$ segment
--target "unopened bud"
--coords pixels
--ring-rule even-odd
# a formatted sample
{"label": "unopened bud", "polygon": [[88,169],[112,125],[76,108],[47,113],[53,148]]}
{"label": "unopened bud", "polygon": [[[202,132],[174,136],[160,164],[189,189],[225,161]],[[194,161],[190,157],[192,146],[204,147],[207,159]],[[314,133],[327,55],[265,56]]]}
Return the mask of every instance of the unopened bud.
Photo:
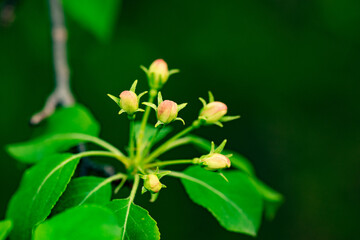
{"label": "unopened bud", "polygon": [[169,77],[169,72],[167,63],[162,59],[157,59],[150,65],[148,74],[151,76],[150,84],[156,88],[157,89],[163,85],[164,84],[165,84]]}
{"label": "unopened bud", "polygon": [[214,123],[220,120],[227,112],[227,107],[224,103],[216,101],[214,102],[208,103],[201,111],[200,113],[200,117],[204,118],[208,124]]}
{"label": "unopened bud", "polygon": [[139,106],[138,96],[133,92],[131,91],[123,91],[120,95],[120,106],[127,114],[131,115],[135,113],[138,110]]}
{"label": "unopened bud", "polygon": [[144,187],[149,191],[153,193],[156,193],[160,191],[163,186],[159,180],[158,176],[155,174],[149,174],[144,177]]}
{"label": "unopened bud", "polygon": [[230,159],[223,155],[218,153],[213,153],[215,154],[211,154],[210,156],[203,159],[202,159],[201,163],[204,165],[207,170],[216,170],[225,168],[229,168],[231,165]]}
{"label": "unopened bud", "polygon": [[161,102],[157,110],[157,119],[163,123],[165,124],[169,124],[170,123],[176,119],[178,114],[178,107],[176,103],[172,101],[168,100],[164,100],[166,101]]}

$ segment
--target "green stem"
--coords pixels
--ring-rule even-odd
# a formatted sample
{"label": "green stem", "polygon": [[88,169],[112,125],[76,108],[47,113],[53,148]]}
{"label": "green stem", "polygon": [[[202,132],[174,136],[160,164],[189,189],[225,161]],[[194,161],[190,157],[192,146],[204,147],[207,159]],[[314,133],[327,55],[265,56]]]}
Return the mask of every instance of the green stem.
{"label": "green stem", "polygon": [[116,188],[114,192],[116,195],[118,193],[125,183],[127,179],[127,176],[126,176],[123,178],[122,179],[120,183]]}
{"label": "green stem", "polygon": [[128,177],[125,174],[119,173],[107,178],[99,184],[86,195],[85,198],[77,205],[82,205],[88,198],[101,188],[107,184],[113,181],[120,179],[125,179]]}
{"label": "green stem", "polygon": [[164,125],[160,125],[156,130],[154,135],[152,137],[150,141],[146,147],[143,152],[143,156],[145,157],[151,149],[151,148],[153,145],[155,141],[155,140],[160,132]]}
{"label": "green stem", "polygon": [[100,138],[85,134],[77,133],[67,133],[63,134],[58,134],[51,137],[50,138],[50,139],[59,140],[66,140],[68,139],[81,140],[85,142],[91,142],[106,149],[115,154],[119,156],[125,157],[125,155],[118,149],[109,143],[101,139]]}
{"label": "green stem", "polygon": [[133,116],[129,116],[130,125],[129,134],[129,151],[130,159],[132,159],[134,158],[135,142],[134,143],[135,135],[134,123],[135,121],[135,115],[131,115]]}
{"label": "green stem", "polygon": [[[136,157],[137,161],[140,161],[142,151],[141,147],[143,140],[145,132],[147,122],[150,114],[151,108],[152,107],[147,106],[144,113],[139,131],[138,135],[137,144],[137,153]],[[153,89],[151,89],[149,94],[149,98],[148,102],[153,103],[154,100],[157,95],[157,90]]]}
{"label": "green stem", "polygon": [[182,131],[177,134],[171,138],[159,147],[152,153],[148,156],[150,157],[145,158],[144,163],[147,163],[152,161],[165,152],[169,149],[168,147],[176,140],[184,135],[188,134],[188,133],[197,128],[201,126],[201,122],[198,120],[197,120],[193,122],[192,125],[186,128]]}
{"label": "green stem", "polygon": [[164,161],[150,164],[146,165],[145,164],[145,168],[159,167],[164,166],[172,165],[183,164],[187,164],[194,163],[194,160],[193,159],[189,160],[191,159],[185,159],[183,160],[176,160]]}

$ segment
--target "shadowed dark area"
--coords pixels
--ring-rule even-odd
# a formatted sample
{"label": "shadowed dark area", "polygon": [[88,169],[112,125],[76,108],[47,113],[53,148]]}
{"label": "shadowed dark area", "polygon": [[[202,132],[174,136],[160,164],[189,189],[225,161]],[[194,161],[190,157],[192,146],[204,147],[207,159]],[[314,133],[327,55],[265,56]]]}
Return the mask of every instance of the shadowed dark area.
{"label": "shadowed dark area", "polygon": [[[358,234],[360,167],[360,96],[360,0],[304,0],[164,1],[134,1],[124,0],[113,35],[109,42],[101,42],[71,19],[66,19],[69,30],[69,58],[73,91],[78,101],[89,108],[101,124],[101,137],[119,146],[126,146],[128,136],[128,125],[126,117],[117,115],[117,109],[105,94],[110,93],[115,95],[128,88],[135,79],[139,79],[139,92],[147,89],[146,79],[138,65],[148,66],[155,58],[164,58],[171,68],[179,68],[182,72],[171,77],[162,92],[165,99],[190,103],[180,114],[188,124],[195,119],[201,106],[198,97],[207,97],[207,91],[212,90],[216,99],[227,103],[230,115],[240,114],[242,119],[225,124],[223,129],[215,126],[199,129],[196,133],[216,142],[228,139],[228,148],[237,151],[247,157],[255,167],[258,177],[285,196],[285,202],[272,222],[263,221],[257,239],[317,239],[321,240],[354,239]],[[12,24],[0,27],[0,99],[2,114],[0,120],[0,189],[0,219],[4,218],[6,206],[12,194],[16,191],[24,167],[8,156],[4,149],[5,144],[26,140],[33,136],[34,130],[28,124],[31,115],[40,110],[53,87],[53,73],[49,17],[46,1],[22,0],[15,11],[16,17]],[[206,209],[192,203],[176,179],[164,178],[167,189],[162,191],[156,204],[148,203],[148,195],[139,195],[134,202],[145,207],[158,222],[162,239],[253,239],[224,230]],[[191,146],[169,152],[165,158],[170,159],[192,157],[200,155]],[[181,122],[176,122],[173,127],[181,130]]]}

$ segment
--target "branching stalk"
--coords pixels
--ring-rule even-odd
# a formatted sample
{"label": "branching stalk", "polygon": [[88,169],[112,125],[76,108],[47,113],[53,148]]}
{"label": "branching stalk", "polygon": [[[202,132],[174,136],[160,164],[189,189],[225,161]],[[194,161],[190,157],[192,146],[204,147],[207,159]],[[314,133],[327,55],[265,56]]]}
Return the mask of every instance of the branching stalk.
{"label": "branching stalk", "polygon": [[[145,112],[143,116],[140,128],[138,135],[137,146],[137,155],[136,157],[137,161],[140,161],[141,156],[142,152],[142,144],[145,132],[147,122],[150,114],[151,108],[152,107],[147,106],[145,110]],[[157,90],[153,89],[151,89],[149,94],[149,98],[148,102],[152,104],[154,100],[157,95]]]}
{"label": "branching stalk", "polygon": [[155,132],[150,141],[146,147],[143,152],[143,155],[145,158],[151,149],[158,135],[164,126],[165,125],[161,125],[157,127]]}
{"label": "branching stalk", "polygon": [[201,122],[199,120],[195,120],[192,125],[186,128],[171,138],[159,147],[153,152],[148,156],[150,157],[145,158],[144,163],[147,163],[152,161],[165,152],[169,149],[168,147],[176,140],[181,137],[187,134],[193,130],[201,126]]}
{"label": "branching stalk", "polygon": [[49,0],[50,15],[51,21],[52,42],[53,50],[53,58],[55,77],[55,89],[48,98],[43,109],[39,112],[34,115],[30,120],[32,124],[38,124],[44,119],[51,115],[55,110],[58,105],[69,106],[74,104],[75,100],[70,88],[69,68],[68,64],[67,55],[67,30],[65,24],[63,9],[61,4],[59,0]]}

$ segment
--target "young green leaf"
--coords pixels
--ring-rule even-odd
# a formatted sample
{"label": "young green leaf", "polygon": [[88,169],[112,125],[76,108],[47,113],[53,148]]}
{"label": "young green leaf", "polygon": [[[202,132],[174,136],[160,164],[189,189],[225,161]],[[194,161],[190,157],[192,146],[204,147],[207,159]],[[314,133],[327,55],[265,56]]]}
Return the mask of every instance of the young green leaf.
{"label": "young green leaf", "polygon": [[13,230],[10,235],[12,239],[21,240],[30,240],[33,227],[45,219],[50,214],[51,210],[64,191],[72,176],[79,161],[76,155],[66,154],[61,154],[45,159],[38,164],[32,167],[25,172],[19,188],[10,201],[6,215],[7,219],[11,219],[13,222]]}
{"label": "young green leaf", "polygon": [[173,172],[168,175],[179,177],[184,185],[187,192],[192,200],[196,203],[208,209],[215,217],[223,227],[230,231],[248,234],[248,235],[255,236],[259,227],[261,220],[263,205],[261,196],[254,186],[247,175],[239,171],[224,171],[223,173],[229,182],[226,182],[218,173],[207,171],[199,167],[189,167],[182,173]]}
{"label": "young green leaf", "polygon": [[117,13],[120,11],[121,0],[108,0],[104,1],[100,0],[63,0],[62,2],[65,11],[75,20],[83,27],[89,31],[96,36],[99,40],[106,41],[111,37],[114,27],[116,20]]}
{"label": "young green leaf", "polygon": [[105,179],[99,177],[87,176],[73,179],[69,184],[65,191],[57,203],[52,211],[52,214],[58,214],[66,209],[71,208],[77,206],[81,204],[89,204],[106,205],[111,200],[112,190],[111,185],[112,184],[108,183],[102,186],[101,184]]}
{"label": "young green leaf", "polygon": [[2,220],[4,221],[0,221],[0,240],[5,240],[10,232],[12,228],[12,221],[10,220]]}
{"label": "young green leaf", "polygon": [[32,140],[25,142],[8,145],[7,150],[11,156],[22,162],[29,163],[35,163],[46,157],[56,153],[64,151],[84,141],[82,140],[68,138],[66,139],[61,139],[57,138],[58,134],[71,133],[80,133],[98,137],[99,131],[99,125],[89,111],[84,107],[80,105],[75,105],[75,106],[59,109],[50,117],[47,120],[43,135],[40,136]]}
{"label": "young green leaf", "polygon": [[94,205],[85,205],[83,206],[79,206],[68,210],[46,221],[38,226],[35,230],[33,240],[58,240],[60,239],[73,240],[85,239],[88,240],[118,240],[121,233],[121,229],[118,225],[115,214],[109,209],[105,207]]}
{"label": "young green leaf", "polygon": [[[143,140],[143,144],[144,146],[151,141],[151,140],[153,136],[157,130],[153,125],[147,124],[145,130],[145,134]],[[160,141],[169,134],[172,130],[173,129],[169,126],[167,126],[161,130],[158,134],[156,138],[153,143],[154,144],[155,144]],[[141,122],[135,122],[134,129],[135,127],[136,137],[136,138],[138,137],[138,133],[140,128]]]}
{"label": "young green leaf", "polygon": [[[156,240],[160,239],[160,233],[155,220],[149,215],[148,211],[137,205],[133,203],[129,204],[129,198],[125,199],[118,199],[114,200],[107,205],[116,215],[123,232],[121,239],[134,240]],[[127,216],[127,210],[130,206],[130,210]]]}

